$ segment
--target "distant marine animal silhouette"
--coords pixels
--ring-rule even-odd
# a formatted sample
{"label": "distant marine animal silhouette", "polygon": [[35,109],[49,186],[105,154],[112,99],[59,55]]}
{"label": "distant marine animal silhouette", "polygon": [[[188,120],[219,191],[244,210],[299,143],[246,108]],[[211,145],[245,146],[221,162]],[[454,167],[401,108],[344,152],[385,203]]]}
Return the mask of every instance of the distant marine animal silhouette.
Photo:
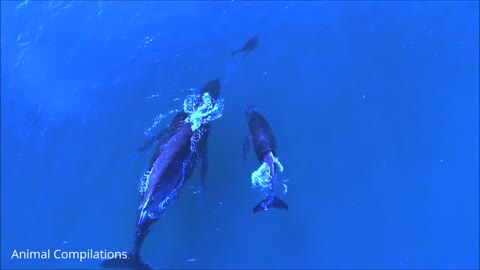
{"label": "distant marine animal silhouette", "polygon": [[241,53],[245,56],[246,55],[256,48],[258,44],[258,39],[259,39],[258,35],[255,35],[255,36],[251,38],[247,41],[244,44],[240,49],[234,50],[231,52],[232,56],[234,56],[239,53]]}

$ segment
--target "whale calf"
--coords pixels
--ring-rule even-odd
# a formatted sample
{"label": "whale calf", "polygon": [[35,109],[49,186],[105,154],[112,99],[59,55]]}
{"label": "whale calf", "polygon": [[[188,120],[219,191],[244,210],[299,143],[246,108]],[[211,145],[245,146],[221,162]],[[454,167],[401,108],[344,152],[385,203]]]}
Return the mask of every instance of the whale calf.
{"label": "whale calf", "polygon": [[277,168],[281,171],[283,171],[283,167],[276,156],[277,148],[277,144],[272,130],[267,120],[251,105],[245,105],[245,109],[249,130],[249,134],[246,138],[243,145],[243,157],[245,162],[251,140],[257,158],[261,164],[260,168],[252,174],[252,183],[255,186],[259,186],[266,191],[266,195],[264,199],[253,208],[253,213],[270,209],[271,207],[288,210],[288,205],[275,195],[277,180]]}

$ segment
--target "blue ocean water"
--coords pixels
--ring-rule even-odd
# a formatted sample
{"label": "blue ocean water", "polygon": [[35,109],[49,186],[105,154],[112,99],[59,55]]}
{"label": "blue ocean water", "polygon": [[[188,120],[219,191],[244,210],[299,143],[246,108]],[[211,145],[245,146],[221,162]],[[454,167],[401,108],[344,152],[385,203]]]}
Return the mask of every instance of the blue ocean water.
{"label": "blue ocean water", "polygon": [[[133,154],[149,137],[145,134],[157,116],[179,108],[184,97],[216,77],[222,80],[221,95],[226,105],[222,117],[214,122],[208,144],[209,167],[205,192],[199,192],[199,170],[186,184],[174,206],[165,213],[147,236],[141,255],[156,268],[185,269],[253,268],[381,269],[473,269],[479,267],[479,9],[478,1],[304,2],[207,2],[1,1],[1,267],[7,269],[99,269],[98,259],[12,259],[13,251],[84,251],[88,250],[129,251],[132,247],[138,198],[138,182],[149,156]],[[260,165],[252,152],[244,164],[241,147],[248,131],[243,104],[252,103],[268,119],[278,141],[278,156],[285,168],[282,177],[289,180],[287,194],[281,197],[289,204],[289,211],[273,210],[252,215],[252,207],[262,199],[258,191],[251,188],[250,175]],[[259,38],[258,47],[245,57],[230,54],[256,34]],[[163,128],[171,115],[159,124]]]}

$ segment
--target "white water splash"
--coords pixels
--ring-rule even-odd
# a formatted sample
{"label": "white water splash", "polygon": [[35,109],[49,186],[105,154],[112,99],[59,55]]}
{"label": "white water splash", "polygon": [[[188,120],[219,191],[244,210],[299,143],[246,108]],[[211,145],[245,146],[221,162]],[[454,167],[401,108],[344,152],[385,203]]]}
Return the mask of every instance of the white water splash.
{"label": "white water splash", "polygon": [[[223,112],[224,104],[223,99],[216,100],[210,97],[209,93],[204,93],[202,96],[198,95],[191,95],[187,97],[184,101],[183,106],[185,112],[189,114],[188,118],[186,120],[187,123],[191,123],[193,131],[197,130],[201,125],[215,120],[221,117]],[[199,107],[197,104],[199,99],[201,99],[202,103]]]}
{"label": "white water splash", "polygon": [[[274,187],[272,181],[273,177],[270,168],[266,162],[263,162],[257,170],[252,173],[251,178],[252,188],[259,188],[262,192],[270,190]],[[269,154],[272,159],[274,164],[278,167],[280,173],[284,171],[284,167],[281,163],[277,157],[276,157],[270,152]],[[288,190],[288,186],[286,184],[287,180],[283,180],[281,183],[284,189],[283,193],[286,194]],[[277,180],[278,175],[276,175]]]}
{"label": "white water splash", "polygon": [[152,126],[151,126],[143,132],[147,136],[149,136],[155,128],[159,126],[164,119],[173,114],[178,112],[178,109],[173,109],[175,110],[171,110],[165,114],[160,114],[155,117]]}
{"label": "white water splash", "polygon": [[260,188],[260,190],[267,190],[272,188],[272,184],[271,180],[272,178],[268,164],[265,162],[263,162],[258,169],[253,172],[251,176],[252,187],[255,188]]}

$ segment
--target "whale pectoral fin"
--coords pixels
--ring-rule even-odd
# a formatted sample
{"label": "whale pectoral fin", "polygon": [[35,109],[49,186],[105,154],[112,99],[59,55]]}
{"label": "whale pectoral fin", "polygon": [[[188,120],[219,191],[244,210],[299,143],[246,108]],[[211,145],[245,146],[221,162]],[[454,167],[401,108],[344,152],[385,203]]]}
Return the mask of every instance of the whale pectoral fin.
{"label": "whale pectoral fin", "polygon": [[243,158],[245,164],[246,161],[246,156],[247,156],[250,145],[250,135],[248,135],[245,139],[243,143]]}

